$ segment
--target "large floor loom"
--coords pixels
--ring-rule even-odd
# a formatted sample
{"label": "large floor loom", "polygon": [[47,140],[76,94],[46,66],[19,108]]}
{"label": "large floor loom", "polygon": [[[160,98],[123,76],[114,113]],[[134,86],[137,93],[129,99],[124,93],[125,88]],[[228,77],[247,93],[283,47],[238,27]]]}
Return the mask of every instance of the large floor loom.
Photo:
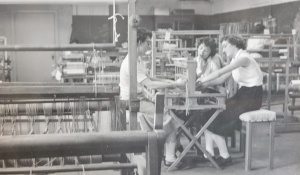
{"label": "large floor loom", "polygon": [[[86,171],[110,169],[137,169],[137,164],[127,163],[125,153],[133,153],[146,152],[154,155],[158,155],[157,145],[162,143],[164,136],[163,131],[152,132],[148,133],[139,131],[120,131],[126,129],[125,117],[121,118],[119,104],[117,96],[119,92],[118,87],[113,87],[108,85],[80,84],[62,84],[40,83],[31,84],[27,83],[3,83],[0,87],[0,95],[1,99],[0,110],[0,125],[1,130],[0,143],[0,156],[1,162],[0,174],[48,173],[59,172]],[[112,119],[111,128],[112,132],[101,132],[99,126],[101,126],[101,113],[96,111],[102,111],[105,110],[110,110]],[[158,160],[147,154],[150,159],[157,163]],[[160,171],[156,164],[156,168],[150,166],[152,170]],[[115,162],[111,164],[100,164],[103,162]]]}
{"label": "large floor loom", "polygon": [[[94,84],[67,84],[45,83],[2,83],[0,87],[0,96],[1,100],[0,109],[0,174],[46,174],[60,172],[78,172],[105,170],[120,170],[122,175],[128,174],[134,172],[137,168],[137,164],[131,163],[127,156],[127,153],[146,153],[147,161],[147,174],[152,175],[160,175],[161,152],[164,139],[164,133],[162,130],[162,112],[157,112],[157,118],[155,128],[156,132],[132,131],[126,130],[126,121],[124,105],[114,100],[118,98],[119,91],[118,87],[98,84],[96,80]],[[11,45],[1,46],[0,51],[57,51],[96,50],[116,47],[114,34],[114,43],[79,44],[73,45],[68,44],[64,45]],[[115,1],[128,3],[129,28],[128,35],[128,43],[129,43],[128,54],[135,59],[136,45],[136,28],[139,24],[139,20],[135,13],[136,0],[116,0],[112,1],[100,0],[96,2],[113,3],[113,14],[116,15],[115,10]],[[111,111],[112,121],[111,126],[112,130],[124,130],[122,131],[99,132],[101,110]],[[162,111],[163,95],[158,95],[157,111]],[[136,93],[131,88],[131,99],[135,99],[134,97]],[[136,67],[136,62],[132,60],[131,67]],[[59,3],[73,3],[69,1],[63,1]],[[133,77],[137,73],[130,71]],[[113,23],[116,23],[115,17],[113,17]],[[130,81],[135,86],[136,82]],[[84,0],[83,3],[88,2]]]}

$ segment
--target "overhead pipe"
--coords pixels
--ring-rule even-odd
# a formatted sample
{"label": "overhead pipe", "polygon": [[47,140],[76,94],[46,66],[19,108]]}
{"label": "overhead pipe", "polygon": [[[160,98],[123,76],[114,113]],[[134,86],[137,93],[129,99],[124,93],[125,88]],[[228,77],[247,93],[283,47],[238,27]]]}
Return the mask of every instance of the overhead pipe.
{"label": "overhead pipe", "polygon": [[96,50],[103,49],[109,49],[117,47],[115,43],[96,43],[94,44],[70,44],[60,45],[62,44],[56,45],[1,45],[0,47],[0,51],[93,51],[95,48]]}
{"label": "overhead pipe", "polygon": [[[93,3],[109,4],[113,4],[113,0],[1,0],[0,3],[1,4],[23,4],[21,5],[30,4],[89,4]],[[116,3],[126,3],[129,1],[127,0],[115,0]]]}

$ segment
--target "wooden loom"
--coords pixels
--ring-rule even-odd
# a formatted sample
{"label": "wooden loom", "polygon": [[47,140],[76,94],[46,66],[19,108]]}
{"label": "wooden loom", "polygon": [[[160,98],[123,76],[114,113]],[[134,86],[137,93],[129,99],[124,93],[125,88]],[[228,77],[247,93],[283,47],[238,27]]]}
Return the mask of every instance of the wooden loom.
{"label": "wooden loom", "polygon": [[[225,104],[225,100],[226,94],[224,93],[203,93],[194,89],[196,89],[195,85],[196,79],[196,61],[188,61],[174,61],[175,69],[175,79],[179,78],[187,81],[185,91],[179,92],[166,91],[165,98],[165,108],[167,109],[182,110],[186,110],[187,113],[192,110],[209,110],[214,109],[216,110],[209,120],[204,125],[198,133],[194,136],[190,133],[185,124],[182,124],[181,120],[175,115],[171,116],[180,124],[180,129],[185,135],[189,139],[190,143],[188,145],[175,161],[170,167],[167,171],[172,171],[180,161],[187,153],[193,146],[200,150],[207,155],[208,158],[213,164],[216,168],[221,169],[212,158],[210,154],[206,151],[204,147],[202,147],[198,141],[197,141],[203,133],[206,128],[210,125],[220,112],[226,108]],[[175,103],[173,102],[178,102],[178,99],[185,99],[185,104]],[[202,100],[202,103],[198,103],[197,100]]]}
{"label": "wooden loom", "polygon": [[[83,171],[90,171],[110,169],[132,170],[137,168],[136,164],[128,163],[124,163],[127,157],[123,158],[125,153],[135,153],[146,152],[149,156],[148,165],[150,174],[154,175],[159,174],[160,170],[157,164],[159,157],[153,157],[153,155],[158,155],[159,150],[157,146],[162,145],[164,138],[164,132],[159,130],[155,132],[127,131],[99,132],[97,115],[91,115],[97,111],[104,110],[110,106],[111,111],[114,130],[121,130],[126,128],[125,117],[121,118],[119,114],[119,103],[114,101],[119,92],[119,88],[114,86],[89,84],[67,84],[45,83],[3,83],[0,87],[0,97],[2,101],[0,105],[0,132],[2,136],[0,138],[0,157],[1,163],[0,174],[44,173]],[[114,164],[106,165],[101,162],[120,162],[120,164]]]}
{"label": "wooden loom", "polygon": [[[16,122],[23,122],[27,120],[27,129],[26,135],[16,136],[11,136],[12,131],[8,131],[10,136],[4,136],[0,137],[0,160],[2,160],[2,167],[0,173],[6,174],[43,173],[84,171],[115,169],[122,169],[121,174],[128,174],[127,170],[132,170],[137,168],[137,164],[127,163],[126,153],[137,153],[146,152],[147,158],[147,174],[154,175],[160,175],[160,165],[162,145],[164,138],[164,133],[162,130],[161,117],[156,120],[155,132],[128,131],[100,133],[73,133],[47,134],[50,130],[49,123],[57,121],[58,125],[53,131],[60,131],[61,123],[66,122],[75,122],[72,126],[76,127],[76,122],[82,120],[92,123],[92,118],[85,119],[63,118],[63,114],[67,115],[75,109],[67,112],[65,111],[71,107],[79,101],[79,108],[83,111],[85,111],[83,102],[88,101],[89,105],[84,105],[89,106],[87,111],[100,109],[95,102],[101,99],[112,99],[116,94],[114,88],[101,86],[97,82],[91,85],[86,84],[82,85],[78,84],[70,86],[64,85],[57,85],[25,84],[10,84],[2,86],[4,90],[1,96],[5,98],[1,107],[6,111],[14,111],[12,112],[4,112],[1,125],[3,129],[3,133],[7,133],[7,122],[11,121],[12,126],[16,126]],[[0,50],[7,51],[50,51],[79,50],[102,49],[115,47],[115,43],[97,44],[55,45],[27,45],[2,46]],[[135,15],[135,0],[128,0],[128,16],[130,16],[129,37],[129,49],[128,53],[130,58],[135,58],[136,52],[136,28],[138,21]],[[33,129],[38,121],[42,121],[49,130],[45,129],[43,133],[37,134],[36,129]],[[16,119],[16,117],[8,118],[5,114],[15,116],[17,112],[30,114],[30,117],[26,118]],[[129,71],[131,77],[135,77],[136,73],[133,68],[136,67],[136,62],[132,59]],[[136,100],[136,89],[131,87],[131,101]],[[41,102],[58,104],[55,109],[48,106],[40,105]],[[94,164],[103,161],[109,161],[120,162],[120,164]],[[57,118],[48,120],[47,117],[51,112],[57,114]],[[136,119],[136,111],[132,111],[130,107],[130,119]],[[44,118],[39,118],[35,120],[39,112],[45,114]],[[131,82],[132,87],[136,87],[136,83],[133,79]],[[23,105],[31,101],[36,105]],[[135,129],[136,124],[132,124],[129,129]],[[24,99],[33,97],[36,99],[28,101]],[[125,116],[119,118],[125,120]],[[84,162],[93,163],[88,165]],[[11,127],[9,130],[17,127]],[[72,102],[73,105],[68,104]]]}
{"label": "wooden loom", "polygon": [[[216,163],[205,149],[197,141],[204,131],[217,116],[220,112],[226,108],[225,103],[226,94],[222,92],[218,93],[203,93],[199,91],[196,91],[195,83],[196,81],[196,61],[184,60],[178,60],[174,62],[175,68],[175,80],[179,79],[179,78],[186,82],[186,86],[185,89],[165,89],[164,96],[165,94],[163,108],[166,110],[186,110],[187,113],[193,110],[209,110],[214,109],[216,110],[209,120],[201,129],[198,133],[194,136],[190,133],[185,124],[182,124],[182,120],[175,115],[171,115],[180,126],[180,131],[182,131],[189,140],[190,142],[184,150],[170,167],[168,171],[174,170],[176,166],[185,155],[188,151],[194,145],[200,150],[208,156],[209,160],[213,163],[216,168],[221,169]],[[143,94],[149,99],[153,101],[153,93],[146,89],[144,89]],[[205,103],[197,103],[197,100],[203,101]],[[184,101],[184,103],[178,103],[178,101]]]}

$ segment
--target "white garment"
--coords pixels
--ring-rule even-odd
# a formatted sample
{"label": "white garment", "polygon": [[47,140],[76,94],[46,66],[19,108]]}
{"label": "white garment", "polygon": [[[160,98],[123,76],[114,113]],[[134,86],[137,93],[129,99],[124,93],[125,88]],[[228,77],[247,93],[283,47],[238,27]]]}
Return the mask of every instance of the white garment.
{"label": "white garment", "polygon": [[195,59],[197,62],[197,67],[196,69],[197,77],[204,77],[213,72],[221,68],[222,68],[222,64],[220,55],[216,54],[214,57],[210,57],[205,61],[204,59],[197,57]]}
{"label": "white garment", "polygon": [[263,75],[259,66],[255,60],[250,56],[250,54],[245,51],[240,49],[237,53],[235,57],[235,58],[232,59],[231,63],[235,62],[237,60],[242,57],[245,57],[249,59],[250,60],[250,64],[246,67],[239,67],[233,70],[232,73],[233,79],[234,79],[236,83],[238,83],[240,87],[242,86],[249,87],[258,86],[262,85],[263,79]]}
{"label": "white garment", "polygon": [[247,50],[259,50],[264,49],[265,43],[266,43],[266,39],[262,38],[249,38],[247,41]]}
{"label": "white garment", "polygon": [[[120,90],[120,99],[123,100],[129,100],[130,86],[129,88],[130,84],[129,77],[130,77],[129,72],[129,61],[128,54],[123,61],[120,70],[120,84],[119,82]],[[143,68],[142,63],[141,65],[139,61],[137,63],[137,93],[141,93],[142,91],[142,86],[140,83],[147,78],[148,78],[147,75],[146,69]]]}

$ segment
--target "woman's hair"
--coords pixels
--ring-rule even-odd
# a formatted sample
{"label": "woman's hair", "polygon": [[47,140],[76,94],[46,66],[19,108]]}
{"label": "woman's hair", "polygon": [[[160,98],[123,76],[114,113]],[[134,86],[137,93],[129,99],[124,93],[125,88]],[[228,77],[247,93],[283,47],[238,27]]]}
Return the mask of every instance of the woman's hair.
{"label": "woman's hair", "polygon": [[231,35],[224,36],[221,40],[221,42],[226,41],[232,45],[235,45],[237,48],[245,50],[246,49],[246,45],[245,41],[241,36],[233,34],[229,34]]}
{"label": "woman's hair", "polygon": [[209,37],[204,37],[202,38],[201,38],[199,43],[197,47],[197,48],[202,44],[206,45],[205,46],[210,48],[211,50],[211,52],[209,56],[214,57],[217,52],[217,44],[213,38]]}
{"label": "woman's hair", "polygon": [[146,41],[147,37],[152,38],[152,32],[149,30],[145,28],[138,28],[137,31],[137,44],[142,43]]}
{"label": "woman's hair", "polygon": [[256,24],[254,28],[254,32],[257,34],[260,34],[264,33],[265,26],[262,24]]}

